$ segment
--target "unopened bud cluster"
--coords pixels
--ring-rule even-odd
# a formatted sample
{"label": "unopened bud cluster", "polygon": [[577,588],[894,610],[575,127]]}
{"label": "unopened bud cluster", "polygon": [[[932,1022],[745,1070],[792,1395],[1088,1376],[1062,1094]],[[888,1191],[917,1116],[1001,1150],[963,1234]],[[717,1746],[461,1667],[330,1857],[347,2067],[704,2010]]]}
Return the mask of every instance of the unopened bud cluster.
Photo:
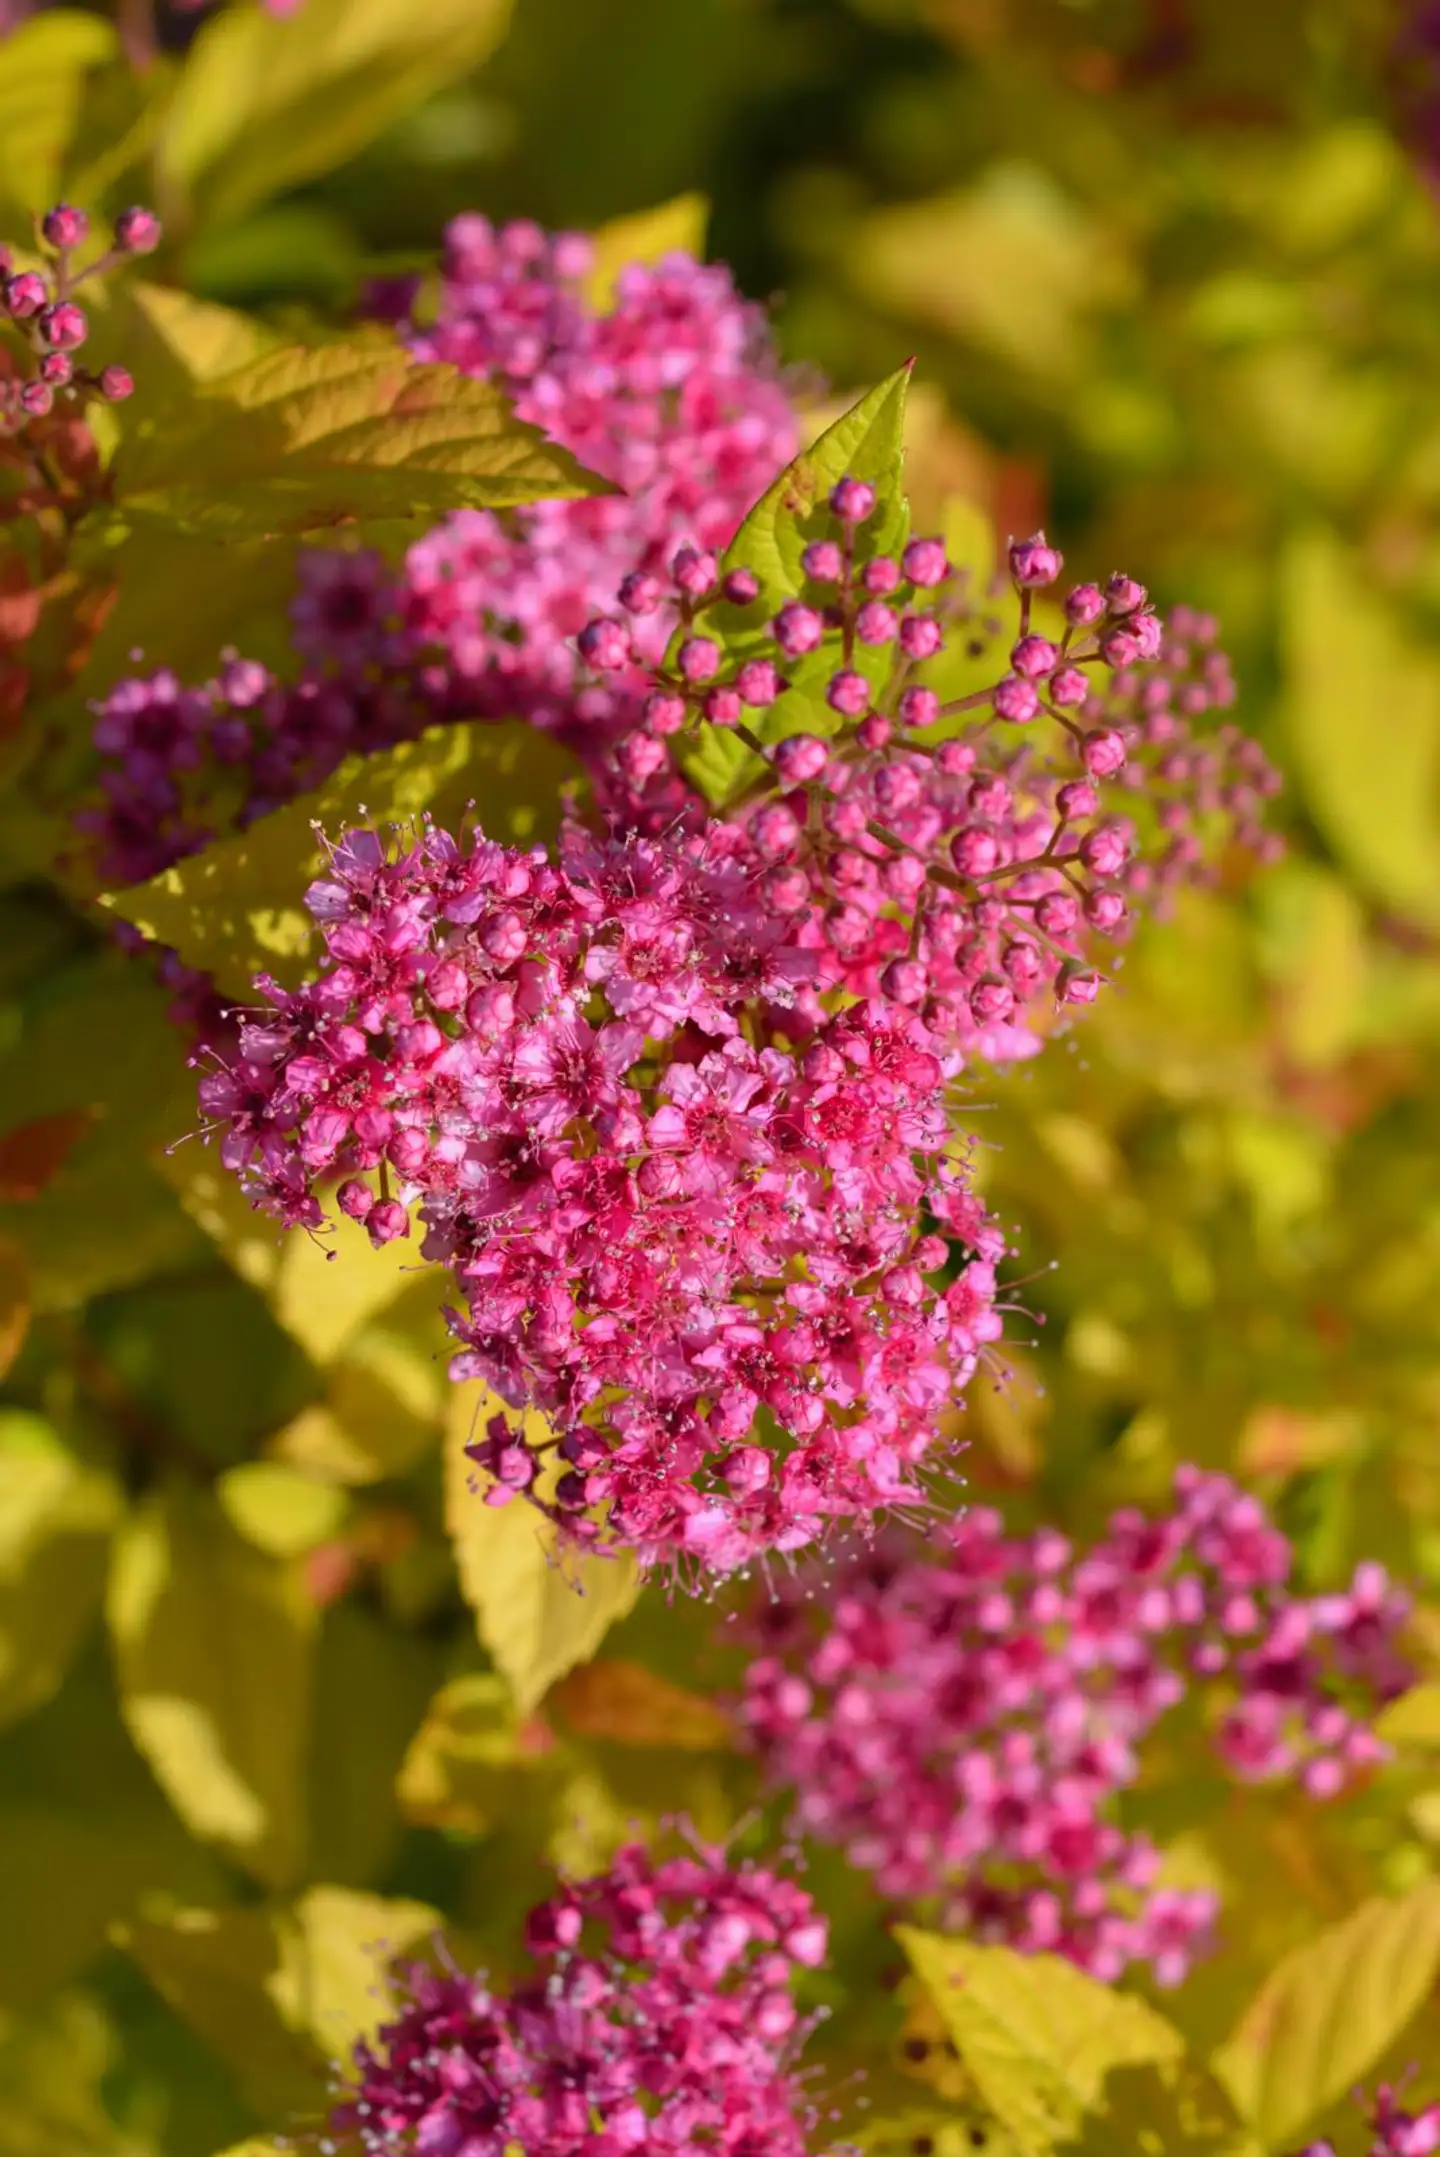
{"label": "unopened bud cluster", "polygon": [[58,403],[95,395],[114,403],[130,397],[134,384],[126,369],[114,363],[95,372],[75,357],[91,335],[89,317],[73,295],[82,284],[102,276],[129,256],[151,252],[161,237],[158,220],[145,208],[128,209],[117,218],[110,247],[80,269],[74,259],[92,235],[86,212],[61,202],[46,212],[37,229],[43,251],[39,267],[17,267],[12,251],[0,246],[0,325],[8,324],[27,352],[29,373],[7,372],[0,380],[0,428],[15,433],[29,421],[47,417]]}

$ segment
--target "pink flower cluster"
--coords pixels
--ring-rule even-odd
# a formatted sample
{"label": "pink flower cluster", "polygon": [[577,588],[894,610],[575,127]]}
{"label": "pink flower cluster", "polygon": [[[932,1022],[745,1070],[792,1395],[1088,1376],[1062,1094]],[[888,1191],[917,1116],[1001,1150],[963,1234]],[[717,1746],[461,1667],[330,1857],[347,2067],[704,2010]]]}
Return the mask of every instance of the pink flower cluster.
{"label": "pink flower cluster", "polygon": [[85,212],[64,202],[52,206],[39,222],[39,236],[46,252],[43,268],[16,268],[11,250],[0,246],[0,325],[12,324],[25,344],[32,371],[27,374],[0,373],[0,433],[17,433],[29,420],[48,416],[59,399],[72,401],[84,395],[97,395],[109,402],[123,401],[133,393],[133,380],[123,367],[113,364],[93,373],[73,357],[89,338],[89,319],[72,295],[84,283],[102,275],[130,256],[151,252],[160,239],[159,221],[146,208],[127,209],[116,219],[111,247],[81,270],[75,267],[74,256],[90,236],[90,221]]}
{"label": "pink flower cluster", "polygon": [[[535,1448],[500,1422],[474,1450],[500,1500],[522,1490],[578,1536],[728,1571],[759,1550],[801,1548],[837,1516],[861,1517],[921,1497],[915,1472],[937,1441],[938,1422],[1000,1331],[994,1267],[1004,1241],[976,1200],[945,1110],[951,1059],[904,1005],[872,999],[827,1016],[810,987],[814,966],[735,826],[664,842],[565,834],[557,860],[431,831],[391,856],[372,832],[347,833],[307,898],[328,952],[317,979],[241,1022],[238,1056],[201,1082],[202,1109],[223,1128],[222,1157],[258,1202],[294,1224],[321,1223],[320,1181],[342,1176],[337,1202],[379,1244],[407,1234],[418,1201],[426,1256],[450,1268],[464,1298],[453,1377],[482,1379],[513,1406],[543,1410],[557,1437]],[[558,1443],[559,1484],[542,1498],[543,1454]]]}
{"label": "pink flower cluster", "polygon": [[[481,216],[463,216],[448,227],[437,318],[431,328],[406,330],[413,351],[506,385],[520,417],[532,421],[621,491],[609,497],[531,504],[508,518],[462,512],[411,549],[405,573],[405,617],[417,638],[444,649],[449,666],[484,711],[532,716],[544,724],[632,724],[623,684],[595,684],[578,665],[572,640],[629,575],[665,572],[678,544],[720,548],[798,446],[795,418],[779,376],[763,312],[738,297],[728,270],[674,252],[655,266],[632,265],[619,274],[610,310],[597,313],[580,295],[595,252],[588,238],[519,222],[497,229]],[[639,638],[642,658],[661,659],[672,617],[661,608]]]}
{"label": "pink flower cluster", "polygon": [[794,2060],[807,2032],[790,1994],[793,1974],[824,1961],[826,1925],[805,1893],[785,1877],[749,1866],[731,1867],[715,1851],[658,1862],[640,1848],[629,1848],[599,1877],[566,1886],[531,1913],[526,1930],[534,1973],[503,1993],[482,1978],[413,1968],[403,1980],[404,2004],[373,2041],[357,2047],[352,2081],[333,2109],[322,2147],[354,2139],[369,2157],[505,2157],[518,2147],[530,2157],[621,2157],[641,2151],[676,2157],[803,2157],[814,2113],[798,2081]]}
{"label": "pink flower cluster", "polygon": [[[600,678],[577,657],[574,636],[632,570],[663,567],[681,542],[722,545],[795,448],[795,424],[759,311],[738,298],[728,272],[679,255],[623,273],[610,311],[589,308],[579,288],[593,252],[588,239],[462,217],[450,228],[439,320],[429,332],[407,331],[414,351],[504,383],[518,409],[623,491],[608,497],[453,515],[414,545],[399,575],[372,552],[302,549],[291,622],[303,675],[291,685],[250,661],[231,661],[205,686],[185,689],[168,671],[121,682],[96,709],[100,799],[78,819],[107,878],[134,883],[322,781],[346,756],[386,747],[442,721],[520,716],[566,736],[595,764],[604,804],[634,825],[641,794],[605,765],[602,753],[639,719],[641,679]],[[671,822],[688,797],[671,773],[645,795],[650,826]],[[657,613],[645,649],[660,659],[669,620]]]}
{"label": "pink flower cluster", "polygon": [[1226,844],[1266,857],[1275,845],[1259,818],[1279,779],[1258,747],[1229,724],[1201,739],[1195,722],[1233,701],[1234,687],[1211,620],[1184,609],[1164,625],[1133,578],[1070,587],[1046,635],[1033,622],[1035,596],[1058,582],[1063,560],[1040,535],[1009,550],[1017,619],[1006,662],[982,688],[946,694],[957,662],[984,667],[1002,624],[949,565],[939,540],[918,538],[886,551],[899,506],[850,476],[838,481],[802,555],[803,587],[774,606],[751,569],[686,548],[674,558],[669,585],[646,573],[621,585],[621,614],[587,624],[579,646],[597,669],[631,672],[642,653],[636,636],[656,609],[683,625],[651,682],[639,729],[619,745],[617,760],[629,781],[646,781],[669,760],[672,743],[704,725],[736,731],[766,763],[732,811],[806,923],[823,988],[888,997],[920,1012],[938,1040],[1001,1061],[1039,1046],[1026,1020],[1043,997],[1071,1005],[1092,1002],[1102,982],[1091,947],[1126,935],[1134,906],[1153,906],[1179,883],[1205,879]]}
{"label": "pink flower cluster", "polygon": [[[1430,2105],[1415,2113],[1405,2111],[1398,2103],[1398,2091],[1382,2084],[1377,2090],[1369,2109],[1367,2126],[1371,2139],[1367,2157],[1429,2157],[1440,2148],[1440,2104]],[[1296,2153],[1296,2157],[1337,2157],[1334,2145],[1328,2141],[1316,2141]]]}
{"label": "pink flower cluster", "polygon": [[924,1555],[882,1545],[826,1579],[820,1594],[803,1578],[759,1610],[752,1621],[764,1651],[749,1669],[742,1716],[772,1784],[795,1791],[797,1825],[846,1851],[889,1898],[940,1906],[947,1921],[1028,1951],[1057,1951],[1106,1981],[1142,1961],[1162,1984],[1176,1983],[1203,1946],[1215,1913],[1210,1895],[1157,1886],[1158,1852],[1116,1820],[1116,1798],[1137,1776],[1139,1742],[1196,1681],[1226,1689],[1213,1742],[1226,1769],[1244,1780],[1294,1776],[1314,1798],[1332,1797],[1351,1775],[1384,1755],[1366,1720],[1412,1678],[1395,1645],[1408,1606],[1378,1566],[1362,1565],[1346,1593],[1304,1598],[1287,1589],[1290,1548],[1257,1501],[1223,1477],[1185,1468],[1176,1475],[1174,1511],[1159,1521],[1119,1512],[1101,1542],[1080,1554],[1053,1528],[1011,1538],[993,1512],[974,1508],[952,1523]]}

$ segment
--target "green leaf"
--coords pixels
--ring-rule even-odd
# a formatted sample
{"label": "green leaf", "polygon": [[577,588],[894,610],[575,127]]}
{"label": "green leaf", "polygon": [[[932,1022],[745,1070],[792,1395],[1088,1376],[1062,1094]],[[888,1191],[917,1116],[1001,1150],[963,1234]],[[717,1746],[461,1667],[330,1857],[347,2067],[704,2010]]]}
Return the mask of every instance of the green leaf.
{"label": "green leaf", "polygon": [[555,1747],[542,1726],[522,1727],[509,1684],[495,1672],[467,1674],[448,1683],[435,1695],[408,1749],[395,1788],[404,1816],[416,1824],[471,1835],[482,1835],[504,1817],[530,1813],[546,1793],[538,1778],[543,1773],[548,1784],[570,1769],[569,1757]]}
{"label": "green leaf", "polygon": [[313,348],[290,346],[264,354],[207,384],[162,428],[122,439],[113,467],[114,502],[120,522],[151,521],[211,540],[293,535],[364,523],[428,520],[460,507],[501,507],[543,498],[606,494],[615,491],[532,425],[517,418],[503,389],[444,364],[417,364],[394,338],[379,332]]}
{"label": "green leaf", "polygon": [[[830,533],[835,523],[826,506],[830,490],[843,475],[864,479],[876,487],[878,502],[873,515],[858,529],[857,560],[901,550],[909,521],[903,490],[905,400],[911,374],[908,364],[877,386],[833,424],[781,474],[746,517],[725,555],[725,568],[747,567],[761,583],[758,597],[743,609],[723,603],[706,613],[706,630],[720,641],[730,662],[773,652],[766,627],[785,601],[806,589],[801,557],[812,540]],[[823,684],[836,663],[834,648],[827,648],[787,670],[792,685],[768,711],[752,715],[750,730],[766,743],[796,732],[833,733],[840,722],[823,700]],[[698,742],[681,756],[688,777],[714,805],[724,804],[760,772],[759,761],[733,731],[702,725]],[[860,648],[852,663],[883,678],[890,671],[891,655]]]}
{"label": "green leaf", "polygon": [[116,2035],[99,2003],[78,1989],[58,1995],[33,2014],[0,2033],[0,2157],[148,2157],[148,2144],[124,2132],[107,2113],[102,2085],[117,2061]]}
{"label": "green leaf", "polygon": [[379,1619],[352,1596],[332,1604],[325,1613],[318,1653],[309,1804],[315,1866],[331,1883],[363,1888],[386,1876],[406,1825],[396,1797],[396,1780],[440,1675],[447,1643],[417,1637]]}
{"label": "green leaf", "polygon": [[11,1722],[54,1695],[103,1597],[109,1539],[121,1510],[121,1494],[113,1478],[74,1455],[47,1422],[20,1409],[0,1410],[0,1723]]}
{"label": "green leaf", "polygon": [[438,1930],[440,1919],[430,1906],[324,1886],[312,1889],[291,1909],[185,1909],[164,1920],[138,1920],[122,1934],[126,1950],[169,2004],[234,2072],[245,2095],[262,2117],[312,2109],[327,2096],[333,2068],[394,2009],[385,1980],[386,1963],[428,1941]]}
{"label": "green leaf", "polygon": [[[1361,885],[1384,904],[1420,924],[1440,926],[1440,665],[1387,601],[1367,585],[1361,564],[1330,532],[1318,526],[1294,539],[1282,566],[1282,649],[1286,678],[1285,712],[1288,741],[1307,805],[1331,846]],[[1376,754],[1377,737],[1383,733],[1384,754]]]}
{"label": "green leaf", "polygon": [[559,826],[561,789],[577,770],[567,753],[534,728],[516,721],[440,726],[377,756],[351,758],[321,787],[140,886],[107,896],[101,902],[211,976],[231,994],[249,995],[258,972],[271,972],[289,987],[303,980],[313,965],[313,924],[302,903],[304,892],[326,864],[326,852],[315,826],[333,840],[344,829],[366,824],[382,832],[428,813],[441,828],[455,828],[473,801],[488,837],[525,846],[547,838]]}
{"label": "green leaf", "polygon": [[1429,1749],[1440,1747],[1440,1682],[1416,1685],[1380,1711],[1373,1724],[1375,1735],[1388,1745]]}
{"label": "green leaf", "polygon": [[1428,1879],[1401,1898],[1369,1900],[1340,1924],[1285,1957],[1268,1977],[1215,2057],[1214,2070],[1244,2116],[1268,2145],[1279,2146],[1295,2139],[1305,2124],[1358,2083],[1398,2037],[1429,1996],[1440,1968],[1440,1880]]}
{"label": "green leaf", "polygon": [[584,287],[586,301],[595,312],[607,312],[615,305],[618,274],[632,264],[654,265],[672,253],[682,253],[703,259],[710,204],[703,194],[692,192],[650,209],[611,221],[593,234],[594,261]]}
{"label": "green leaf", "polygon": [[8,212],[40,213],[56,199],[60,174],[75,129],[89,72],[114,62],[119,53],[115,27],[92,13],[61,7],[33,16],[5,36],[0,74],[0,140],[5,146],[0,172],[0,201]]}
{"label": "green leaf", "polygon": [[133,1912],[141,1898],[161,1892],[194,1900],[224,1893],[224,1879],[219,1864],[187,1835],[133,1747],[119,1719],[110,1670],[98,1639],[72,1669],[57,1697],[0,1735],[0,1905],[6,1917],[0,1932],[0,2010],[28,2008],[83,1969],[103,1947],[108,1927]]}
{"label": "green leaf", "polygon": [[345,1494],[332,1483],[315,1480],[284,1464],[271,1461],[252,1461],[239,1464],[217,1479],[216,1494],[229,1521],[245,1539],[267,1555],[280,1558],[303,1556],[339,1533],[349,1510]]}
{"label": "green leaf", "polygon": [[304,1844],[303,1794],[314,1642],[314,1613],[290,1570],[256,1550],[235,1531],[212,1495],[174,1477],[147,1499],[121,1536],[110,1584],[108,1610],[126,1724],[172,1803],[195,1835],[217,1843],[264,1883],[281,1886],[297,1875]]}
{"label": "green leaf", "polygon": [[210,223],[231,221],[256,203],[343,164],[430,93],[476,66],[502,37],[509,15],[507,0],[435,0],[418,13],[388,0],[311,0],[286,20],[257,9],[227,9],[202,26],[181,75],[160,149],[161,192],[176,192]]}
{"label": "green leaf", "polygon": [[896,1936],[938,2010],[975,2091],[1022,2150],[1037,2157],[1081,2130],[1084,2114],[1102,2106],[1107,2075],[1119,2067],[1179,2061],[1183,2041],[1169,2023],[1138,2000],[1115,1993],[1056,1956],[1033,1956],[899,1927]]}
{"label": "green leaf", "polygon": [[[528,1713],[557,1679],[592,1656],[610,1626],[633,1606],[640,1585],[629,1555],[607,1559],[557,1549],[547,1518],[521,1499],[499,1507],[486,1504],[478,1473],[463,1448],[501,1404],[480,1387],[454,1387],[446,1439],[446,1519],[466,1600],[475,1612],[480,1637],[510,1686],[520,1714]],[[526,1429],[544,1425],[542,1419],[531,1418]]]}

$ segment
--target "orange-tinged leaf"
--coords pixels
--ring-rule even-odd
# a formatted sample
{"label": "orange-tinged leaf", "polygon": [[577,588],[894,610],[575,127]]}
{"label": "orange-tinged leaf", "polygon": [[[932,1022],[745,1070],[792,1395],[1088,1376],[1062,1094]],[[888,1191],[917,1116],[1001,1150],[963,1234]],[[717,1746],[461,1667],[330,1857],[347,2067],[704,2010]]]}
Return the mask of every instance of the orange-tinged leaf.
{"label": "orange-tinged leaf", "polygon": [[0,1201],[12,1203],[37,1199],[59,1171],[71,1150],[93,1120],[88,1111],[70,1111],[37,1118],[0,1135]]}
{"label": "orange-tinged leaf", "polygon": [[734,1736],[730,1720],[713,1702],[674,1685],[634,1661],[598,1660],[569,1673],[550,1693],[548,1705],[557,1708],[576,1735],[637,1747],[706,1752],[726,1747]]}

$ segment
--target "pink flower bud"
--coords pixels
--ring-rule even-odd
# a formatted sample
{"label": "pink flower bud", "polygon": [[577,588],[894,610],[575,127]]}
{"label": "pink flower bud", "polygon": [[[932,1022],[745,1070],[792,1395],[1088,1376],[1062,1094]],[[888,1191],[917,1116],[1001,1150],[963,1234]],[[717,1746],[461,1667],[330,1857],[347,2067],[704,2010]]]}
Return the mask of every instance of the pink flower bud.
{"label": "pink flower bud", "polygon": [[50,246],[60,251],[69,250],[83,243],[89,232],[89,219],[82,210],[61,202],[46,213],[42,222],[42,234]]}
{"label": "pink flower bud", "polygon": [[876,752],[886,747],[892,736],[891,722],[882,713],[872,712],[860,721],[856,730],[856,739],[860,747],[867,752]]}
{"label": "pink flower bud", "polygon": [[680,674],[688,683],[699,684],[713,679],[721,663],[721,649],[714,639],[703,636],[693,636],[686,639],[680,647],[676,661]]}
{"label": "pink flower bud", "polygon": [[1127,751],[1124,737],[1115,729],[1097,728],[1086,735],[1081,746],[1081,755],[1086,769],[1093,777],[1104,778],[1116,776],[1124,770],[1127,760]]}
{"label": "pink flower bud", "polygon": [[826,700],[832,709],[843,716],[858,717],[868,709],[871,695],[870,685],[865,676],[854,670],[841,670],[832,677],[826,689]]}
{"label": "pink flower bud", "polygon": [[944,640],[943,628],[935,616],[927,614],[910,614],[903,619],[900,626],[899,641],[901,649],[909,659],[920,661],[933,657],[941,650]]}
{"label": "pink flower bud", "polygon": [[917,538],[909,541],[902,554],[901,563],[904,575],[913,585],[926,588],[939,586],[951,571],[943,542],[936,538]]}
{"label": "pink flower bud", "polygon": [[1020,639],[1012,649],[1010,656],[1011,667],[1016,674],[1027,680],[1037,680],[1051,673],[1060,657],[1057,648],[1048,638],[1033,634]]}
{"label": "pink flower bud", "polygon": [[861,574],[860,583],[866,593],[876,597],[886,597],[897,591],[902,581],[900,565],[890,556],[881,555],[875,557],[866,564]]}
{"label": "pink flower bud", "polygon": [[24,320],[34,316],[47,304],[49,293],[46,281],[38,272],[24,271],[8,278],[4,288],[4,300],[7,311],[15,320]]}
{"label": "pink flower bud", "polygon": [[1145,587],[1126,575],[1117,572],[1108,582],[1105,594],[1107,609],[1113,615],[1120,616],[1132,613],[1144,605],[1147,595]]}
{"label": "pink flower bud", "polygon": [[829,496],[830,508],[846,524],[858,524],[866,520],[874,510],[876,502],[876,491],[870,484],[847,475],[835,484]]}
{"label": "pink flower bud", "polygon": [[633,655],[629,634],[623,624],[611,618],[599,618],[587,624],[581,631],[577,640],[578,648],[583,658],[599,671],[614,671],[627,665]]}
{"label": "pink flower bud", "polygon": [[617,596],[620,604],[627,612],[641,616],[657,611],[664,595],[659,579],[643,571],[633,571],[621,581]]}
{"label": "pink flower bud", "polygon": [[824,637],[824,621],[818,611],[799,602],[787,600],[771,625],[775,640],[788,656],[796,657],[817,649]]}
{"label": "pink flower bud", "polygon": [[126,401],[134,392],[134,381],[127,369],[117,364],[111,364],[104,368],[99,377],[99,387],[104,398],[110,402]]}
{"label": "pink flower bud", "polygon": [[788,786],[804,784],[818,777],[828,763],[829,751],[825,742],[815,736],[798,735],[786,738],[776,745],[774,752],[775,767],[784,784]]}
{"label": "pink flower bud", "polygon": [[1083,672],[1076,667],[1065,667],[1058,670],[1052,675],[1048,684],[1048,692],[1051,702],[1061,709],[1076,709],[1084,704],[1089,692],[1089,685]]}
{"label": "pink flower bud", "polygon": [[683,547],[678,550],[671,563],[671,574],[679,590],[691,599],[704,599],[714,591],[718,580],[718,563],[714,554],[691,547]]}
{"label": "pink flower bud", "polygon": [[675,733],[684,726],[687,715],[687,707],[683,697],[673,692],[665,691],[653,691],[647,696],[643,708],[644,723],[653,734],[660,737]]}
{"label": "pink flower bud", "polygon": [[940,698],[934,690],[921,685],[914,685],[903,691],[897,703],[897,715],[904,726],[927,727],[938,719],[940,711]]}
{"label": "pink flower bud", "polygon": [[1043,531],[1024,541],[1011,543],[1008,555],[1011,578],[1021,588],[1042,588],[1055,582],[1063,566],[1063,556],[1047,543]]}
{"label": "pink flower bud", "polygon": [[1012,723],[1025,723],[1034,719],[1040,708],[1037,693],[1031,684],[1017,675],[1004,677],[994,690],[992,701],[997,716]]}
{"label": "pink flower bud", "polygon": [[781,692],[782,685],[776,669],[772,662],[758,659],[744,662],[736,674],[735,687],[744,703],[751,708],[760,709],[768,708],[776,702]]}
{"label": "pink flower bud", "polygon": [[1069,822],[1092,816],[1099,810],[1099,794],[1089,781],[1077,780],[1061,785],[1056,794],[1056,809],[1062,821]]}
{"label": "pink flower bud", "polygon": [[1106,611],[1106,603],[1104,595],[1095,584],[1081,584],[1072,588],[1064,603],[1064,612],[1071,625],[1077,627],[1088,627],[1098,620]]}
{"label": "pink flower bud", "polygon": [[825,584],[837,583],[843,574],[844,560],[840,546],[833,540],[811,542],[802,552],[801,563],[805,576],[813,582]]}
{"label": "pink flower bud", "polygon": [[702,714],[712,724],[724,727],[733,727],[740,723],[744,714],[744,703],[737,688],[727,685],[716,687],[707,692],[702,702]]}
{"label": "pink flower bud", "polygon": [[877,599],[868,602],[859,609],[856,619],[856,632],[861,642],[869,646],[877,646],[892,641],[896,636],[898,624],[894,610],[881,600]]}
{"label": "pink flower bud", "polygon": [[951,860],[963,876],[976,877],[991,874],[1001,863],[1001,847],[998,834],[985,825],[966,826],[953,836],[950,846]]}
{"label": "pink flower bud", "polygon": [[150,210],[142,207],[131,207],[120,213],[116,220],[114,229],[116,246],[125,252],[135,254],[149,254],[158,246],[161,235],[161,223]]}
{"label": "pink flower bud", "polygon": [[1088,1005],[1096,1001],[1101,985],[1101,977],[1077,962],[1072,962],[1062,968],[1056,982],[1056,1000],[1063,1005]]}
{"label": "pink flower bud", "polygon": [[747,567],[741,566],[728,572],[722,582],[722,594],[726,601],[735,606],[746,606],[753,602],[759,593],[759,581],[754,572]]}

